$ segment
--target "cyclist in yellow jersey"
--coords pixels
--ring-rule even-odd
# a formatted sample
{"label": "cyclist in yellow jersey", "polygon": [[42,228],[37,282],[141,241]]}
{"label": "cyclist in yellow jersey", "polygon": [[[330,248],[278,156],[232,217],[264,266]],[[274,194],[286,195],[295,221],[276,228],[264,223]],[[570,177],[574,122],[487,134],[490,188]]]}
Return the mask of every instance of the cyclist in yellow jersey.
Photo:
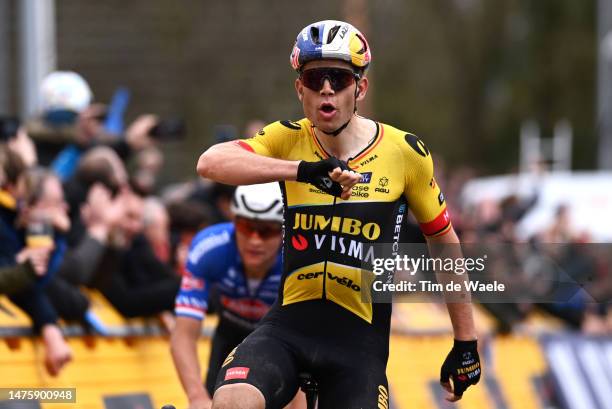
{"label": "cyclist in yellow jersey", "polygon": [[[217,380],[212,408],[281,408],[296,394],[299,372],[310,372],[319,384],[319,408],[387,408],[388,386],[385,371],[388,357],[391,305],[364,302],[362,296],[370,292],[369,286],[361,280],[361,263],[372,262],[375,243],[400,243],[408,208],[414,214],[429,244],[459,242],[449,219],[444,198],[434,179],[431,155],[424,143],[414,135],[357,115],[357,103],[365,98],[370,83],[365,74],[371,59],[370,48],[363,34],[349,23],[327,20],[308,25],[299,33],[290,57],[291,66],[300,74],[294,85],[306,117],[298,121],[279,121],[265,127],[250,139],[215,145],[201,155],[197,167],[199,175],[227,184],[246,184],[280,181],[285,206],[283,277],[277,302],[256,330],[227,357]],[[471,305],[467,303],[449,303],[448,308],[454,331],[455,342],[442,367],[440,382],[449,393],[448,400],[459,400],[467,387],[479,381],[480,369]]]}

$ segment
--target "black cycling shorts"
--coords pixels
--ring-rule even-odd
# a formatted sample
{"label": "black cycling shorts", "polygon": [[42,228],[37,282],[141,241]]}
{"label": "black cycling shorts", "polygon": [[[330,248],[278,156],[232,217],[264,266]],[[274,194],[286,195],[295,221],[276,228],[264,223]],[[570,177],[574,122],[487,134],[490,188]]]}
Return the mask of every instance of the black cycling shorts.
{"label": "black cycling shorts", "polygon": [[[303,310],[303,306],[296,308],[283,307],[274,312],[283,314],[285,318],[292,315],[297,326],[278,325],[278,320],[264,318],[264,322],[228,355],[224,362],[217,379],[216,389],[226,384],[247,383],[252,385],[262,392],[266,402],[266,408],[282,408],[292,400],[299,387],[299,373],[309,373],[318,384],[318,409],[375,409],[388,407],[388,385],[385,372],[388,354],[388,340],[381,339],[343,330],[341,324],[332,329],[323,325],[314,333],[306,333],[298,329],[300,320],[305,318],[302,311],[293,315],[296,310]],[[324,308],[336,311],[337,306]],[[317,321],[317,315],[309,317]],[[333,303],[322,301],[329,305]],[[343,309],[342,316],[346,318]],[[309,304],[313,302],[298,303]]]}
{"label": "black cycling shorts", "polygon": [[211,348],[209,358],[208,368],[205,383],[205,387],[211,397],[214,393],[217,376],[222,364],[230,352],[248,336],[252,331],[248,329],[233,325],[225,320],[221,319],[216,329],[211,342]]}

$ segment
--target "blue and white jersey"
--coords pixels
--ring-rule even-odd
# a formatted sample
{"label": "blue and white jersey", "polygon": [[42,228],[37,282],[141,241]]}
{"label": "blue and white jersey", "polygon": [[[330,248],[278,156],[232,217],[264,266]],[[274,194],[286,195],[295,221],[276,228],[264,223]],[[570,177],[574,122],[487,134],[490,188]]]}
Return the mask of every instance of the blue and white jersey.
{"label": "blue and white jersey", "polygon": [[182,279],[181,287],[177,296],[175,306],[176,315],[202,320],[209,304],[209,297],[211,288],[215,287],[219,298],[220,309],[219,313],[222,318],[228,319],[237,324],[252,328],[266,313],[277,298],[282,272],[282,261],[280,251],[275,264],[255,289],[250,289],[243,267],[242,261],[235,240],[235,229],[233,223],[222,223],[205,228],[199,232],[192,241],[186,265],[186,272]]}

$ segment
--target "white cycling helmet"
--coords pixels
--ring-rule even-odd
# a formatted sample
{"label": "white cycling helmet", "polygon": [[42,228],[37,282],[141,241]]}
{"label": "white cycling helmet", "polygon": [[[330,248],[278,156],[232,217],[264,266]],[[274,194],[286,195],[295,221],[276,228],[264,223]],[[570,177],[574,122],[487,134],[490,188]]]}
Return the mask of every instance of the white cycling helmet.
{"label": "white cycling helmet", "polygon": [[93,97],[92,92],[88,84],[83,77],[76,73],[71,71],[56,71],[47,75],[43,80],[41,86],[41,94],[42,108],[44,111],[57,110],[64,110],[79,113],[89,106]]}
{"label": "white cycling helmet", "polygon": [[357,29],[349,23],[335,20],[326,20],[310,24],[301,30],[298,35],[290,56],[290,63],[293,69],[300,71],[307,62],[326,59],[334,59],[346,61],[352,65],[360,75],[365,71],[371,61],[371,52],[365,36]]}
{"label": "white cycling helmet", "polygon": [[236,190],[231,205],[231,210],[235,216],[239,216],[251,219],[279,222],[283,223],[283,201],[281,192],[278,183],[272,183],[239,186]]}

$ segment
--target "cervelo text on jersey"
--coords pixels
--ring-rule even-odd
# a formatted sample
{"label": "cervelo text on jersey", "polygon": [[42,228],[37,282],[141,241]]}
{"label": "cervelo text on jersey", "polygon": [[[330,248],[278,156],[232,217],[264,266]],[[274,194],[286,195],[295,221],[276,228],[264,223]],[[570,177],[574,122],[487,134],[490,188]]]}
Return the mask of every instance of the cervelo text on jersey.
{"label": "cervelo text on jersey", "polygon": [[182,277],[181,288],[175,302],[175,311],[177,316],[184,316],[202,320],[209,303],[209,294],[211,287],[216,287],[218,291],[220,314],[221,318],[229,320],[240,326],[250,330],[265,314],[277,298],[282,272],[282,262],[280,254],[274,266],[268,273],[254,293],[250,291],[235,240],[235,229],[233,223],[221,223],[204,229],[197,234],[193,240],[189,252],[186,271],[186,275]]}
{"label": "cervelo text on jersey", "polygon": [[[285,203],[284,271],[281,295],[282,305],[324,298],[338,304],[370,323],[374,317],[372,304],[362,302],[362,291],[371,291],[368,283],[362,282],[361,265],[372,261],[374,256],[373,247],[374,243],[391,243],[395,252],[401,241],[407,208],[411,209],[424,234],[430,236],[441,235],[450,230],[451,226],[443,196],[433,177],[433,165],[429,151],[418,137],[381,123],[376,123],[377,131],[370,144],[348,162],[349,167],[361,173],[363,179],[353,187],[351,200],[336,199],[308,184],[290,181],[281,182]],[[317,161],[330,156],[318,140],[308,119],[293,122],[283,121],[270,124],[252,138],[236,142],[243,148],[261,155],[289,160]]]}

